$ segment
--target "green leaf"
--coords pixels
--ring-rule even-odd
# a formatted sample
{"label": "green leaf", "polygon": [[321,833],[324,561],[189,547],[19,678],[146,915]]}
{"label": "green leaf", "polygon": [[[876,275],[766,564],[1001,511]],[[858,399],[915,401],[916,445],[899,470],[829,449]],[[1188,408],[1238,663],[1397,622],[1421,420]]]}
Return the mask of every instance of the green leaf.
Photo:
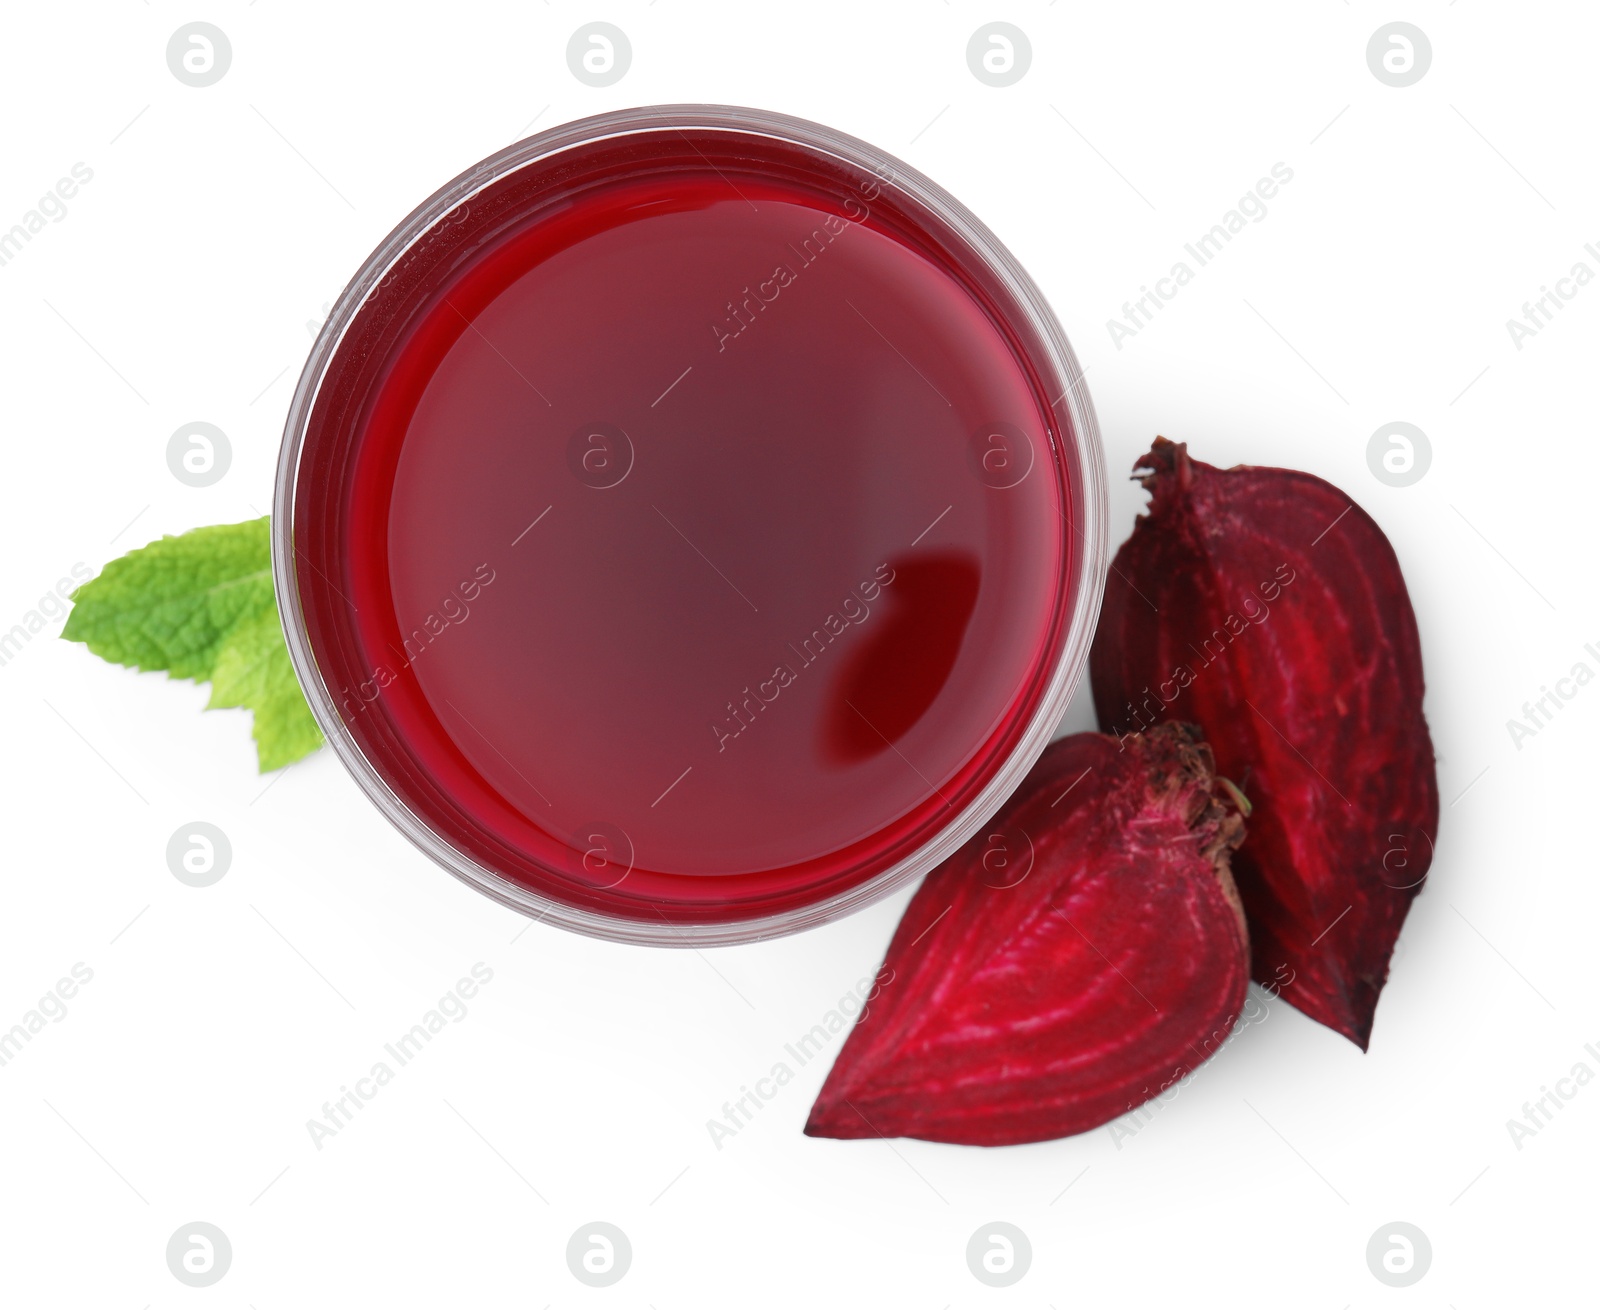
{"label": "green leaf", "polygon": [[111,662],[147,671],[164,670],[176,678],[209,679],[224,639],[243,616],[274,606],[269,547],[269,517],[242,523],[199,528],[179,536],[164,537],[109,563],[99,576],[73,592],[74,607],[61,634],[67,639],[84,642],[93,653]]}
{"label": "green leaf", "polygon": [[275,605],[245,616],[228,635],[218,654],[212,676],[212,694],[207,708],[241,707],[251,709],[260,771],[264,772],[283,767],[318,749],[325,741],[308,707],[292,667]]}
{"label": "green leaf", "polygon": [[109,661],[145,671],[165,671],[174,677],[213,682],[208,708],[250,708],[261,772],[286,766],[318,748],[324,742],[298,684],[280,628],[270,566],[270,517],[240,523],[205,527],[155,541],[108,564],[100,575],[73,593],[74,607],[61,633]]}

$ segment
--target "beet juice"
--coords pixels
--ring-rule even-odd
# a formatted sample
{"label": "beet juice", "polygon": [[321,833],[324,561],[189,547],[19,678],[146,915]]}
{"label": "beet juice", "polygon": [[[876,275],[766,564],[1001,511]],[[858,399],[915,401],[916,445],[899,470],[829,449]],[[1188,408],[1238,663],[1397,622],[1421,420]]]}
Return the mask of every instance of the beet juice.
{"label": "beet juice", "polygon": [[328,322],[297,393],[278,491],[278,565],[292,652],[320,721],[363,786],[411,838],[455,872],[511,905],[585,931],[664,944],[744,939],[818,922],[923,871],[977,830],[1043,746],[1079,672],[1102,569],[1103,493],[1091,416],[1060,333],[1031,283],[973,218],[908,168],[823,128],[749,111],[656,109],[569,125],[490,159],[424,205],[367,263]]}

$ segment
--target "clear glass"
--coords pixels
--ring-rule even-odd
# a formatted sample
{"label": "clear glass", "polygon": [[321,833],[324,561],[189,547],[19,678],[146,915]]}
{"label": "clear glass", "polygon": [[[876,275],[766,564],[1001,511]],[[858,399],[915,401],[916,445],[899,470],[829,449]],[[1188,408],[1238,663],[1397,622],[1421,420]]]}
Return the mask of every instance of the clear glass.
{"label": "clear glass", "polygon": [[[1094,413],[1072,350],[1039,289],[993,234],[962,205],[921,174],[869,145],[817,124],[753,109],[712,106],[660,106],[624,110],[571,123],[517,143],[468,170],[424,202],[373,252],[340,296],[312,349],[290,407],[279,464],[273,519],[273,571],[290,655],[314,714],[339,758],[374,804],[418,848],[464,882],[512,909],[592,936],[642,944],[696,946],[745,942],[799,931],[865,906],[927,872],[977,833],[1024,777],[1048,742],[1084,670],[1100,604],[1107,558],[1105,470]],[[319,419],[319,403],[334,393],[328,377],[367,347],[352,328],[384,312],[387,298],[450,248],[453,228],[500,201],[509,178],[536,167],[559,180],[564,160],[625,137],[657,138],[664,132],[728,135],[738,150],[761,144],[798,151],[843,175],[868,179],[900,212],[914,214],[955,259],[984,281],[986,298],[1038,388],[1046,414],[1042,458],[1054,462],[1062,497],[1063,534],[1061,604],[1050,651],[1030,680],[1029,707],[997,752],[959,793],[962,802],[915,846],[881,868],[864,866],[860,879],[801,902],[714,916],[672,904],[670,914],[634,908],[620,913],[555,883],[534,887],[459,826],[447,830],[418,799],[428,791],[425,765],[378,756],[366,725],[329,684],[332,648],[310,611],[339,597],[338,557],[308,556],[309,521],[295,521],[338,468],[325,460],[308,468],[308,434]],[[538,204],[560,209],[559,182],[539,189]]]}

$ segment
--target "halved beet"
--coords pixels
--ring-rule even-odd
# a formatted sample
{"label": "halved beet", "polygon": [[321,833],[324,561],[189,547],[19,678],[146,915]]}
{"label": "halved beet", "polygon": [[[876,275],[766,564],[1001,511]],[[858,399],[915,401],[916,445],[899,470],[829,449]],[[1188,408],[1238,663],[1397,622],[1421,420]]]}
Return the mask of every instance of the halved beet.
{"label": "halved beet", "polygon": [[1196,1067],[1224,1042],[1242,1009],[1250,974],[1245,920],[1229,871],[1229,853],[1243,839],[1243,824],[1227,788],[1216,780],[1209,750],[1191,728],[1173,723],[1126,743],[1091,732],[1055,742],[990,825],[926,878],[894,934],[875,990],[824,1084],[804,1131],[813,1136],[844,1138],[904,1136],[951,1143],[998,1145],[1050,1139],[1089,1130],[1149,1099]]}
{"label": "halved beet", "polygon": [[1250,840],[1233,864],[1250,925],[1254,975],[1304,1012],[1366,1048],[1394,942],[1431,861],[1439,811],[1433,750],[1422,710],[1423,676],[1416,622],[1394,551],[1378,526],[1344,492],[1309,474],[1265,467],[1216,468],[1189,458],[1185,446],[1160,439],[1134,466],[1153,499],[1114,561],[1090,660],[1099,726],[1129,743],[1152,724],[1176,719],[1200,724],[1224,775],[1242,784],[1252,803]]}

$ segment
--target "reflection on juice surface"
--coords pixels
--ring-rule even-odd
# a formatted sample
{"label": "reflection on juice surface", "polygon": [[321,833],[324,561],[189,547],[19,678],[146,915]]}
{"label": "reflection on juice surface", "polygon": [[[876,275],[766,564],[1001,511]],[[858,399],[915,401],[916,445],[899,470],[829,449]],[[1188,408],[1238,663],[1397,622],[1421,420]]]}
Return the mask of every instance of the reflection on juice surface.
{"label": "reflection on juice surface", "polygon": [[979,595],[981,575],[975,556],[933,551],[894,562],[895,583],[884,624],[854,651],[836,684],[824,724],[824,755],[844,765],[863,760],[893,747],[932,708],[952,672]]}

